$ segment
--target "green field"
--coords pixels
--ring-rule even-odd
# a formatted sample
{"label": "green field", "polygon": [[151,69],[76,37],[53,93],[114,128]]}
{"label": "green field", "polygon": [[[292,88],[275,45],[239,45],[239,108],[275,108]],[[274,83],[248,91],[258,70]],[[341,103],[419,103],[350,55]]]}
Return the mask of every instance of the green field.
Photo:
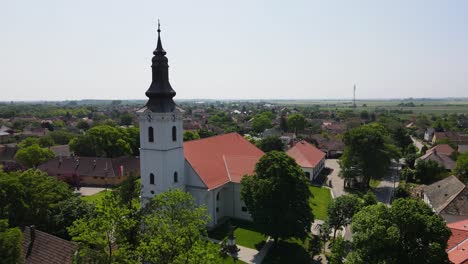
{"label": "green field", "polygon": [[315,217],[315,219],[325,220],[327,216],[327,208],[332,199],[331,195],[330,190],[326,188],[313,186],[309,186],[310,191],[312,192],[313,196],[309,203],[312,209],[312,211]]}
{"label": "green field", "polygon": [[90,196],[81,196],[81,198],[89,203],[97,204],[104,198],[106,194],[111,192],[111,190],[105,190]]}
{"label": "green field", "polygon": [[234,219],[232,219],[210,231],[209,232],[209,237],[215,239],[222,240],[228,237],[229,231],[229,224],[235,225],[234,235],[236,239],[237,244],[243,246],[250,248],[259,250],[264,244],[267,238],[257,230],[260,230],[251,222]]}

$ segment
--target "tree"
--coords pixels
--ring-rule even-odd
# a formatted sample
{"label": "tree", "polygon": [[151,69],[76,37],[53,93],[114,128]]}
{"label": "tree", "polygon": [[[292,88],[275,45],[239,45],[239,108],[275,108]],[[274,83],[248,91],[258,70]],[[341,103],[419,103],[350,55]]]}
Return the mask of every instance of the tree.
{"label": "tree", "polygon": [[85,131],[88,130],[90,128],[90,124],[85,120],[81,119],[77,122],[76,127],[77,128]]}
{"label": "tree", "polygon": [[370,205],[374,205],[378,203],[378,200],[376,195],[370,190],[362,197],[363,207],[365,207]]}
{"label": "tree", "polygon": [[143,226],[140,242],[137,249],[141,257],[142,262],[149,263],[220,263],[218,252],[214,244],[204,239],[207,235],[206,230],[206,225],[209,220],[205,207],[197,207],[191,195],[178,189],[173,189],[153,197],[144,209]]}
{"label": "tree", "polygon": [[275,151],[273,150],[279,151],[283,151],[284,145],[280,138],[272,136],[263,139],[259,141],[257,145],[262,151],[266,152]]}
{"label": "tree", "polygon": [[363,110],[360,112],[360,117],[361,119],[368,120],[370,117],[369,113],[367,112],[369,111]]}
{"label": "tree", "polygon": [[241,195],[255,223],[261,227],[263,233],[272,237],[277,243],[279,239],[294,237],[304,238],[309,233],[313,215],[308,202],[311,197],[311,193],[308,188],[308,182],[301,168],[293,159],[283,152],[275,151],[271,151],[262,157],[256,166],[254,175],[242,178],[242,186]]}
{"label": "tree", "polygon": [[21,252],[22,234],[20,228],[8,228],[8,221],[0,218],[0,258],[2,261],[2,263],[21,263]]}
{"label": "tree", "polygon": [[52,221],[54,209],[62,202],[72,197],[73,193],[67,184],[38,170],[31,169],[21,173],[17,172],[5,173],[0,171],[0,218],[8,219],[11,226],[19,226],[36,225],[37,228],[46,232],[53,233]]}
{"label": "tree", "polygon": [[353,217],[353,240],[352,245],[353,251],[346,260],[350,263],[386,263],[390,264],[403,263],[449,263],[446,251],[447,241],[450,235],[450,231],[441,217],[437,215],[422,201],[414,199],[396,199],[390,208],[382,204],[365,207]]}
{"label": "tree", "polygon": [[73,137],[73,135],[65,130],[55,130],[51,132],[48,135],[53,139],[54,143],[61,145],[63,145],[68,144]]}
{"label": "tree", "polygon": [[302,114],[296,113],[288,116],[287,121],[287,127],[296,133],[296,134],[304,129],[306,125],[306,121],[304,116]]}
{"label": "tree", "polygon": [[35,137],[27,137],[21,141],[18,145],[19,148],[24,148],[29,147],[36,144],[37,145],[39,145],[39,138]]}
{"label": "tree", "polygon": [[468,179],[468,152],[466,152],[464,153],[459,155],[457,160],[455,169],[454,170],[455,174],[459,176],[462,181],[465,179]]}
{"label": "tree", "polygon": [[398,158],[399,152],[397,148],[391,144],[386,130],[382,125],[373,123],[358,127],[346,132],[344,136],[345,150],[339,162],[341,169],[341,176],[345,178],[347,181],[351,179],[360,179],[361,183],[363,183],[365,187],[369,187],[369,182],[371,178],[377,178],[385,174],[389,167],[392,158]]}
{"label": "tree", "polygon": [[71,226],[73,222],[80,218],[87,217],[92,214],[94,210],[94,206],[91,205],[78,196],[72,196],[69,198],[59,202],[55,207],[51,209],[51,219],[49,223],[52,231],[51,234],[68,240],[72,239],[68,233],[67,227]]}
{"label": "tree", "polygon": [[88,130],[85,135],[80,136],[74,139],[70,143],[70,147],[77,155],[84,156],[117,157],[128,155],[132,153],[132,147],[130,143],[135,143],[135,140],[130,138],[130,136],[126,129],[119,128],[106,125],[99,125],[101,126],[96,126]]}
{"label": "tree", "polygon": [[403,127],[401,125],[397,127],[395,132],[393,134],[393,138],[395,141],[397,146],[403,149],[407,148],[408,145],[412,144],[412,141],[410,137]]}
{"label": "tree", "polygon": [[200,137],[201,138],[205,138],[209,137],[214,136],[217,134],[209,130],[205,129],[200,129],[199,128],[198,133]]}
{"label": "tree", "polygon": [[29,168],[34,168],[43,163],[55,157],[54,152],[49,149],[45,148],[41,148],[39,145],[35,144],[28,147],[22,148],[20,148],[17,152],[15,156],[15,159],[25,166]]}
{"label": "tree", "polygon": [[188,130],[183,132],[183,141],[189,141],[193,140],[200,139],[200,136],[197,131],[194,131]]}
{"label": "tree", "polygon": [[327,257],[328,263],[331,264],[342,264],[344,263],[344,259],[348,253],[346,241],[341,237],[337,237],[333,242],[331,249],[331,253],[330,257]]}
{"label": "tree", "polygon": [[130,216],[130,211],[126,207],[122,207],[115,195],[110,194],[106,194],[101,203],[98,203],[93,214],[76,220],[68,229],[69,234],[72,236],[72,240],[80,243],[81,247],[79,257],[83,263],[89,263],[90,260],[97,261],[97,263],[113,263],[121,261],[125,258],[126,261],[134,259],[135,255],[131,251],[127,250],[129,247],[124,234],[126,230],[138,225],[138,221]]}
{"label": "tree", "polygon": [[327,209],[327,214],[328,218],[327,222],[329,223],[330,227],[334,229],[333,235],[333,239],[335,239],[337,230],[341,228],[342,226],[346,226],[350,224],[353,216],[359,211],[360,207],[360,202],[358,198],[354,195],[344,195],[332,200]]}
{"label": "tree", "polygon": [[443,173],[445,172],[445,168],[440,165],[435,161],[431,160],[418,160],[415,167],[415,177],[416,181],[418,181],[422,183],[429,183],[438,180],[442,174]]}
{"label": "tree", "polygon": [[272,123],[271,119],[266,113],[259,114],[254,117],[252,123],[252,127],[255,132],[260,133],[264,131],[265,129],[270,128],[272,127]]}
{"label": "tree", "polygon": [[50,147],[54,145],[55,145],[55,143],[51,136],[47,135],[47,136],[40,137],[38,142],[40,146],[41,147],[45,148],[46,147]]}
{"label": "tree", "polygon": [[125,126],[129,126],[133,124],[133,115],[127,112],[128,113],[122,113],[120,116],[120,120],[119,124]]}

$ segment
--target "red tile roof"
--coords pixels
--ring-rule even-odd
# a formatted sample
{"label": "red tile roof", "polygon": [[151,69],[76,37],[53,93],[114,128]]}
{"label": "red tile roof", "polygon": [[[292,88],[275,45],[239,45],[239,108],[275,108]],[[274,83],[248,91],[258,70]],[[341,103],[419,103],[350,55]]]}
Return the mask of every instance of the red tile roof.
{"label": "red tile roof", "polygon": [[325,158],[325,153],[317,148],[313,145],[303,140],[297,143],[291,148],[286,152],[289,156],[296,160],[296,161],[301,167],[310,168],[314,168],[319,164],[321,160]]}
{"label": "red tile roof", "polygon": [[52,264],[61,264],[72,263],[72,258],[78,247],[75,243],[68,241],[44,232],[37,230],[32,231],[31,227],[25,227],[23,232],[22,247],[22,255],[25,264],[41,264],[45,263]]}
{"label": "red tile roof", "polygon": [[446,144],[440,144],[426,151],[426,153],[431,153],[429,152],[437,151],[437,153],[438,153],[449,156],[455,151],[450,145]]}
{"label": "red tile roof", "polygon": [[448,241],[448,245],[447,249],[450,261],[456,264],[468,263],[468,219],[456,222],[448,224],[446,225],[451,229],[452,234]]}
{"label": "red tile roof", "polygon": [[200,177],[209,190],[230,182],[239,182],[244,175],[253,173],[257,162],[264,154],[261,150],[237,133],[231,133],[202,139],[189,141],[184,143],[184,150],[185,158]]}

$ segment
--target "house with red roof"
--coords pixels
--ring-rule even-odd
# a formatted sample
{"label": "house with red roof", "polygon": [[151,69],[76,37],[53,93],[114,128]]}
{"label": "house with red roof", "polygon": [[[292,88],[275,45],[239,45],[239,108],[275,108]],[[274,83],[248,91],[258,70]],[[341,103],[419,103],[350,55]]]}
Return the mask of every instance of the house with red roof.
{"label": "house with red roof", "polygon": [[452,263],[457,264],[468,264],[468,219],[465,220],[447,224],[447,226],[451,231],[451,235],[448,241],[447,251],[449,259]]}
{"label": "house with red roof", "polygon": [[313,145],[304,140],[298,142],[292,147],[288,151],[287,149],[287,154],[291,157],[296,160],[297,163],[301,166],[305,173],[308,179],[312,181],[316,178],[324,167],[325,161],[326,153],[322,151]]}

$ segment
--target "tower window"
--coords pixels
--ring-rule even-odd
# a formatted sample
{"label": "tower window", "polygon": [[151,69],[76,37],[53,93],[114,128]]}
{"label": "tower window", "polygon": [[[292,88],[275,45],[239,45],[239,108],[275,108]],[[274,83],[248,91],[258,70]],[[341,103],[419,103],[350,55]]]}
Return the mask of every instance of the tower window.
{"label": "tower window", "polygon": [[216,198],[217,201],[219,201],[219,199],[220,193],[218,191]]}
{"label": "tower window", "polygon": [[173,176],[174,178],[174,182],[177,183],[178,181],[178,173],[176,172],[174,172],[174,176]]}
{"label": "tower window", "polygon": [[154,174],[152,173],[150,173],[150,184],[154,184],[154,180],[155,182],[154,178]]}
{"label": "tower window", "polygon": [[154,131],[153,127],[149,126],[151,127],[148,127],[148,141],[150,142],[154,142]]}
{"label": "tower window", "polygon": [[173,126],[172,129],[172,139],[174,142],[177,141],[177,130],[176,126]]}

